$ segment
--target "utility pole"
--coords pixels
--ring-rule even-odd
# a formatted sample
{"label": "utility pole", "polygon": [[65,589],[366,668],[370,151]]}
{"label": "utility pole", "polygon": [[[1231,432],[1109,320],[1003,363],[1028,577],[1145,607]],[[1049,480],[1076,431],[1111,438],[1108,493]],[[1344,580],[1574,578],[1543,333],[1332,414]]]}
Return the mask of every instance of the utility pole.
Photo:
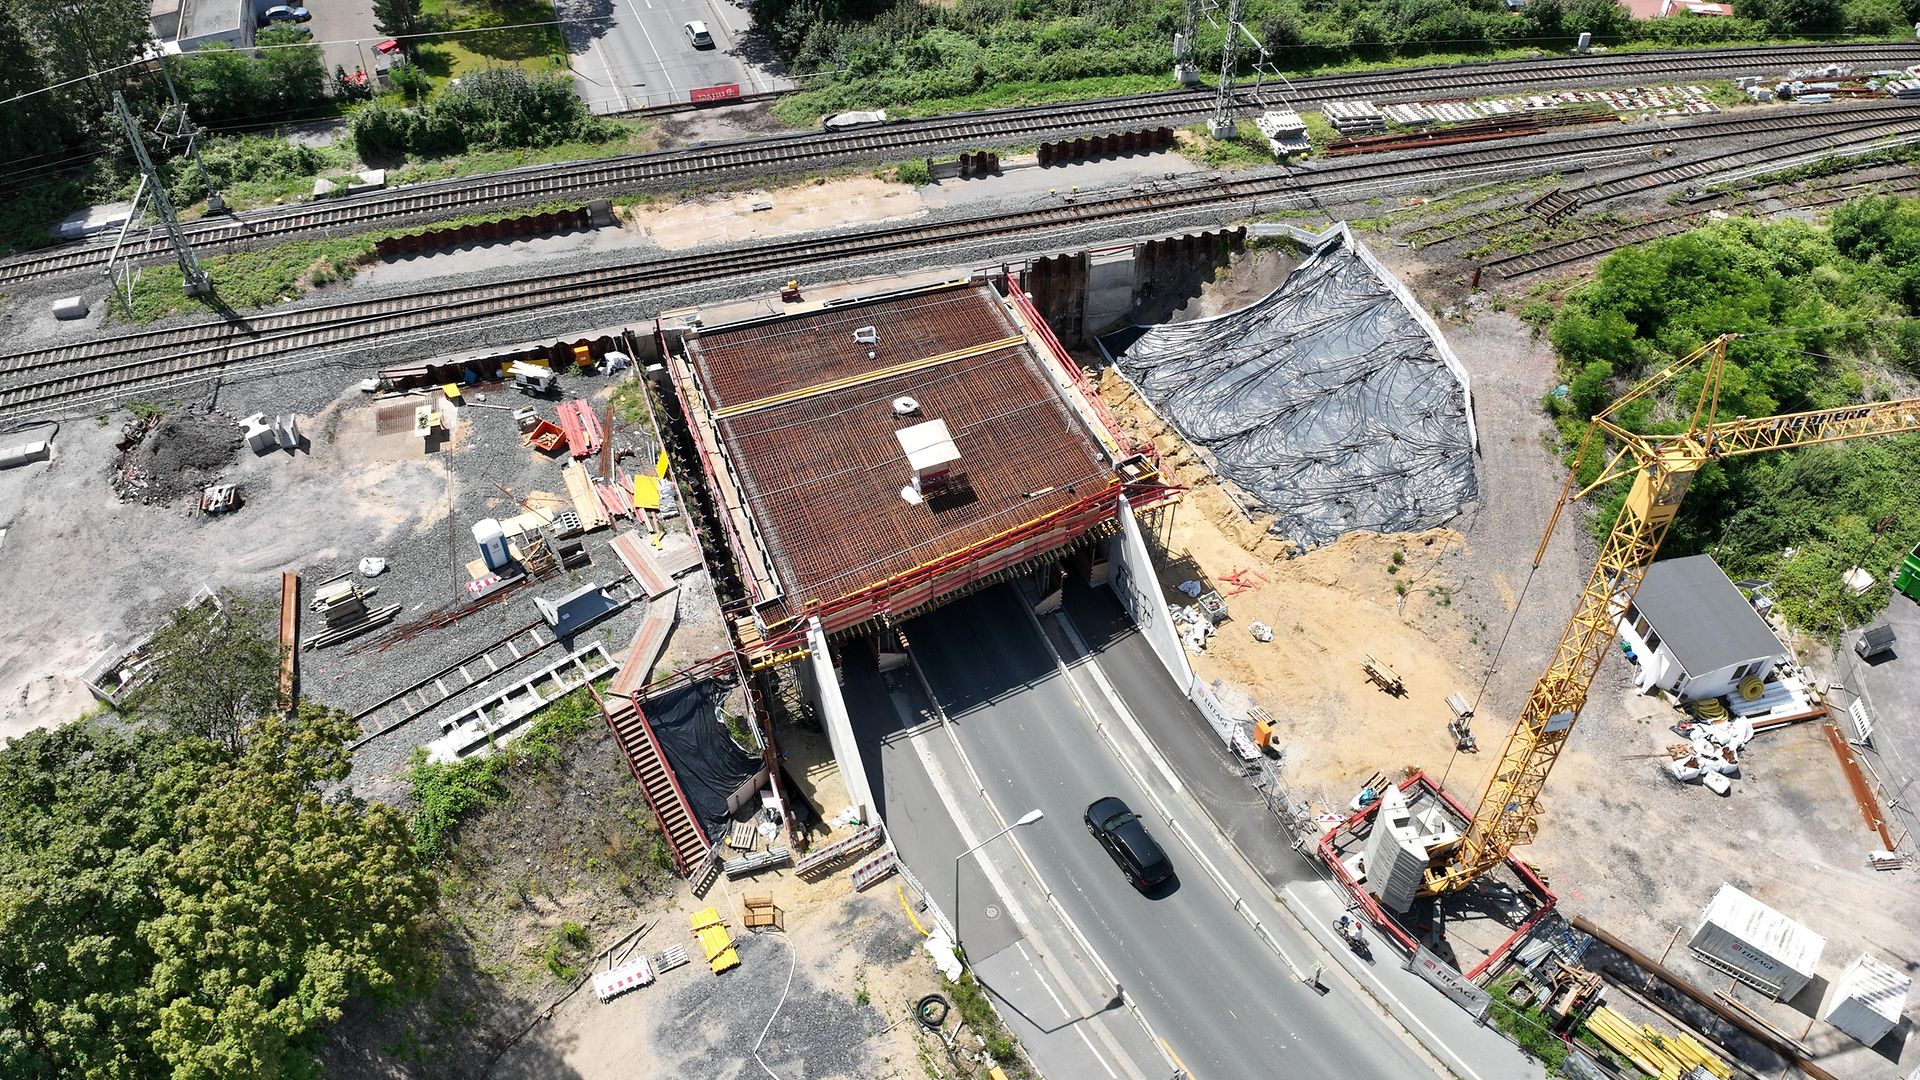
{"label": "utility pole", "polygon": [[[128,108],[121,92],[115,91],[112,96],[114,107],[123,126],[164,228],[173,247],[183,276],[184,290],[187,296],[205,295],[211,291],[210,280],[188,243],[165,185],[150,157],[139,125]],[[136,204],[132,215],[138,216],[140,209]]]}
{"label": "utility pole", "polygon": [[192,122],[185,104],[181,100],[168,72],[166,63],[163,59],[158,66],[173,104],[173,111],[177,118],[177,130],[173,138],[186,137],[189,154],[192,158],[197,169],[206,195],[207,208],[209,212],[218,212],[226,209],[223,198],[213,186],[199,153],[197,142],[199,131]]}
{"label": "utility pole", "polygon": [[1245,9],[1245,0],[1231,0],[1222,51],[1222,62],[1214,112],[1208,123],[1209,135],[1216,139],[1231,138],[1235,131],[1234,104],[1235,75],[1237,65],[1238,33]]}
{"label": "utility pole", "polygon": [[1194,58],[1197,49],[1195,40],[1200,0],[1185,0],[1183,7],[1183,30],[1175,37],[1174,50],[1176,62],[1175,75],[1181,85],[1194,85],[1201,79]]}

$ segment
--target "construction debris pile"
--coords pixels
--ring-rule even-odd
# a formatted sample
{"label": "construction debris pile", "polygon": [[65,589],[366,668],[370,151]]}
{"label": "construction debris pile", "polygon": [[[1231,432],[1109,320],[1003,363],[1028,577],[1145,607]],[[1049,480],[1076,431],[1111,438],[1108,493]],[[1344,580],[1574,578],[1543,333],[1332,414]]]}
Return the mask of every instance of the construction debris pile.
{"label": "construction debris pile", "polygon": [[197,496],[214,483],[235,460],[242,441],[240,430],[233,419],[219,414],[191,409],[162,417],[158,412],[140,415],[126,425],[116,445],[120,452],[113,463],[109,486],[122,501],[161,505],[190,494]]}
{"label": "construction debris pile", "polygon": [[1142,396],[1209,457],[1213,470],[1251,497],[1254,512],[1273,515],[1270,531],[1305,548],[1325,544],[1350,531],[1409,532],[1434,527],[1452,518],[1477,491],[1473,465],[1474,436],[1465,374],[1430,321],[1387,271],[1340,225],[1273,293],[1246,309],[1212,319],[1148,328],[1130,327],[1102,339],[1102,345]]}
{"label": "construction debris pile", "polygon": [[1742,716],[1709,723],[1696,723],[1684,728],[1688,741],[1669,745],[1665,771],[1674,779],[1683,782],[1699,782],[1716,794],[1727,795],[1731,789],[1730,778],[1739,775],[1742,749],[1754,738],[1754,726],[1751,719]]}

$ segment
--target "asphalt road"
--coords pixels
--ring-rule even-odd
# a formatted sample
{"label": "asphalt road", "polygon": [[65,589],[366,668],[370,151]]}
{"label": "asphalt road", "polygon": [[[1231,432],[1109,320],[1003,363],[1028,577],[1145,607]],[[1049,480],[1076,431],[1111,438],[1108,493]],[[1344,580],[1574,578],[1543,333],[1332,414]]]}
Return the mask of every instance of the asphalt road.
{"label": "asphalt road", "polygon": [[[975,973],[1036,1066],[1051,1080],[1110,1080],[1167,1076],[1171,1071],[1134,1016],[1111,1002],[1112,985],[1078,946],[1065,924],[1057,919],[1007,839],[988,840],[1001,826],[969,783],[957,749],[907,670],[881,676],[858,648],[844,651],[842,691],[875,800],[894,846],[943,914],[957,911],[955,888],[970,914],[958,928]],[[977,843],[981,849],[955,862]]]}
{"label": "asphalt road", "polygon": [[[773,77],[757,68],[744,51],[742,38],[751,21],[745,11],[726,0],[557,0],[556,7],[564,21],[577,93],[597,113],[687,101],[692,89],[738,83],[743,94],[775,88]],[[695,49],[684,32],[686,22],[705,21],[715,41],[712,47]]]}
{"label": "asphalt road", "polygon": [[[1863,753],[1895,803],[1893,813],[1907,829],[1920,829],[1920,719],[1920,604],[1896,592],[1884,612],[1867,626],[1891,625],[1897,634],[1894,649],[1869,663],[1858,659],[1852,650],[1860,630],[1845,634],[1834,677],[1853,694],[1865,700],[1876,722],[1871,745]],[[1837,715],[1836,721],[1850,738],[1856,734],[1851,718]],[[1836,706],[1851,704],[1844,694],[1836,699]]]}
{"label": "asphalt road", "polygon": [[[1255,935],[1199,862],[1151,809],[1147,794],[1092,726],[1099,704],[1084,701],[1065,676],[1016,594],[1004,585],[952,604],[906,628],[921,667],[996,807],[1008,820],[1037,805],[1047,818],[1019,831],[1018,839],[1050,889],[1191,1075],[1204,1079],[1283,1075],[1300,1078],[1415,1077],[1433,1073],[1382,1018],[1345,993],[1318,994],[1298,980],[1289,966]],[[1081,821],[1087,804],[1110,793],[1124,799],[1153,824],[1176,869],[1178,882],[1146,896],[1133,890]],[[1303,957],[1312,951],[1295,933],[1287,947]]]}

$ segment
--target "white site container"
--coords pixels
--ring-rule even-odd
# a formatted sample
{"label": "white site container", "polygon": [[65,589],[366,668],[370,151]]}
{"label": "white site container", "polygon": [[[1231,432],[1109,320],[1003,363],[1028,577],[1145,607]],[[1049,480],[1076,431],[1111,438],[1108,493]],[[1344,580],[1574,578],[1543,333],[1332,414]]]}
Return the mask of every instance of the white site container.
{"label": "white site container", "polygon": [[1702,921],[1690,940],[1690,947],[1708,963],[1783,1000],[1790,1000],[1811,980],[1826,939],[1731,885],[1723,885],[1704,910]]}
{"label": "white site container", "polygon": [[1833,985],[1831,1002],[1823,1018],[1865,1045],[1875,1045],[1900,1023],[1912,980],[1910,975],[1863,953],[1845,969]]}

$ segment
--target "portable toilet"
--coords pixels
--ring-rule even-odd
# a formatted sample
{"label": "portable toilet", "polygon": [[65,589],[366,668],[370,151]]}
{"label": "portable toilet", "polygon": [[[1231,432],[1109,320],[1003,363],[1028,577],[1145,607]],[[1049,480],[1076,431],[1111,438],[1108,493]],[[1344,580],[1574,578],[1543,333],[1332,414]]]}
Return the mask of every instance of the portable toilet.
{"label": "portable toilet", "polygon": [[479,548],[488,571],[499,571],[507,567],[512,560],[500,523],[495,519],[488,518],[475,522],[472,527],[473,537]]}

